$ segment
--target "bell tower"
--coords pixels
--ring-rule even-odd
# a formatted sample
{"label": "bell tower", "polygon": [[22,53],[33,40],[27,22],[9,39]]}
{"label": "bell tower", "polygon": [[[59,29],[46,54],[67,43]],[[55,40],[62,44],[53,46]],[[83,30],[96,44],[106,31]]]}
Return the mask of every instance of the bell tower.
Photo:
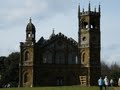
{"label": "bell tower", "polygon": [[36,30],[35,32],[35,27],[32,23],[31,17],[30,20],[26,28],[26,42],[30,43],[28,44],[32,43],[30,44],[35,43],[35,34]]}
{"label": "bell tower", "polygon": [[35,40],[36,42],[35,37],[35,27],[32,23],[31,18],[28,24],[27,23],[26,32],[26,38],[25,42],[21,42],[20,45],[20,54],[19,69],[19,87],[33,87],[34,85],[34,68],[35,64],[34,66],[35,60],[35,43],[36,45]]}
{"label": "bell tower", "polygon": [[87,68],[87,75],[84,74],[83,76],[86,76],[86,85],[94,85],[98,84],[96,83],[98,79],[101,75],[101,71],[100,54],[101,45],[100,40],[100,15],[101,13],[100,8],[100,4],[97,11],[96,10],[96,6],[95,8],[92,12],[91,7],[90,3],[89,2],[88,9],[87,11],[84,11],[84,8],[81,12],[80,9],[80,5],[78,8],[78,20],[79,24],[78,37],[78,44],[80,59],[81,63],[81,67],[86,68]]}

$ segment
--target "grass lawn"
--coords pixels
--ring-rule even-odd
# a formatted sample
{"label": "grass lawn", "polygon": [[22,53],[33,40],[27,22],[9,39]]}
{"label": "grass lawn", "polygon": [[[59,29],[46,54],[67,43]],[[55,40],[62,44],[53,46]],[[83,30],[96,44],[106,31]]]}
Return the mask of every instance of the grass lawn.
{"label": "grass lawn", "polygon": [[[27,88],[0,88],[0,90],[99,90],[99,87],[87,87],[73,86],[62,86],[60,87],[41,87]],[[109,87],[109,90],[114,90],[114,89]],[[104,87],[103,90],[105,90]]]}

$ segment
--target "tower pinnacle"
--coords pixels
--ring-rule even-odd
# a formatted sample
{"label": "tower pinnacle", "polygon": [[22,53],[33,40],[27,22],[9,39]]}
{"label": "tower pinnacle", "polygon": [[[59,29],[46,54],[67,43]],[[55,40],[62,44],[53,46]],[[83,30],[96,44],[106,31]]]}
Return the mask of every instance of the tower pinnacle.
{"label": "tower pinnacle", "polygon": [[83,11],[84,13],[84,9],[83,7]]}
{"label": "tower pinnacle", "polygon": [[32,21],[31,16],[29,20],[31,24]]}
{"label": "tower pinnacle", "polygon": [[78,6],[78,18],[80,15],[80,3]]}
{"label": "tower pinnacle", "polygon": [[99,9],[98,7],[99,14],[101,12],[101,8],[99,3]]}
{"label": "tower pinnacle", "polygon": [[54,27],[53,29],[53,33],[51,34],[55,34],[54,31]]}
{"label": "tower pinnacle", "polygon": [[96,7],[95,5],[94,11],[96,12]]}
{"label": "tower pinnacle", "polygon": [[90,13],[91,9],[90,2],[89,0],[88,10]]}

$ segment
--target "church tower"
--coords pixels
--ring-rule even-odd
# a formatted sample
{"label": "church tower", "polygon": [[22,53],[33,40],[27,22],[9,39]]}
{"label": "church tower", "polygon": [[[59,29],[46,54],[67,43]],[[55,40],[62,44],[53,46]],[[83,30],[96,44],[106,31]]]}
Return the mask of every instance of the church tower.
{"label": "church tower", "polygon": [[78,37],[78,42],[79,54],[81,63],[81,67],[86,68],[87,68],[87,75],[83,74],[81,77],[85,79],[83,81],[87,82],[84,84],[89,85],[94,85],[98,84],[96,83],[100,76],[101,76],[101,72],[100,55],[101,44],[100,41],[100,12],[101,14],[100,8],[100,4],[97,11],[96,10],[96,6],[94,10],[91,10],[90,2],[88,6],[88,11],[84,11],[84,8],[81,12],[80,9],[80,5],[78,8],[78,20],[79,24]]}
{"label": "church tower", "polygon": [[35,40],[36,42],[35,38],[35,34],[36,30],[35,32],[35,27],[32,23],[31,18],[26,28],[26,40],[25,42],[21,42],[20,45],[20,52],[21,56],[19,64],[19,87],[32,87],[34,83],[33,84],[34,80],[34,63],[35,57],[34,53],[35,55],[35,49],[34,51],[35,47]]}

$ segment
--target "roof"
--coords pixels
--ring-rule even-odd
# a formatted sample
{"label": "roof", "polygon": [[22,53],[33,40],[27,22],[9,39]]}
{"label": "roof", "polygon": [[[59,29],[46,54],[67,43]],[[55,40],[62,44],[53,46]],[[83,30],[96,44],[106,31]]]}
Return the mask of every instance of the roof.
{"label": "roof", "polygon": [[28,24],[27,23],[26,31],[31,31],[35,32],[35,27],[32,23],[31,17],[30,20]]}
{"label": "roof", "polygon": [[65,40],[71,44],[75,46],[78,46],[78,44],[73,38],[69,38],[60,32],[60,33],[57,34],[51,37],[47,40],[42,37],[38,40],[37,44],[41,46],[43,46],[47,45],[52,42],[56,42],[55,41],[60,39]]}

